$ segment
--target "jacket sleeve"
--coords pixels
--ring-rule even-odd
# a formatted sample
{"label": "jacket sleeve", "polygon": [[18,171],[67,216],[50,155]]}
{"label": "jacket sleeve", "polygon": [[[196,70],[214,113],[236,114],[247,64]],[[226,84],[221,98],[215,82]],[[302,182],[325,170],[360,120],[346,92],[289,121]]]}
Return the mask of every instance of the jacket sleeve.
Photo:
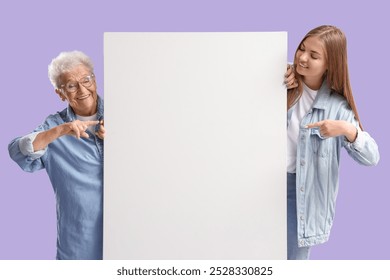
{"label": "jacket sleeve", "polygon": [[350,142],[344,137],[342,144],[347,151],[350,156],[357,162],[363,165],[369,166],[373,166],[378,164],[380,157],[379,150],[375,140],[371,137],[369,133],[360,129],[359,124],[355,117],[353,112],[347,104],[341,108],[341,119],[345,120],[353,124],[357,129],[358,134],[357,137],[353,143]]}
{"label": "jacket sleeve", "polygon": [[47,147],[43,150],[38,151],[34,152],[33,146],[32,144],[38,134],[42,131],[48,129],[47,124],[43,124],[35,129],[33,132],[24,136],[15,138],[9,143],[8,148],[9,154],[12,160],[13,160],[25,171],[30,172],[34,172],[41,169],[45,168],[43,158],[44,155],[47,151]]}

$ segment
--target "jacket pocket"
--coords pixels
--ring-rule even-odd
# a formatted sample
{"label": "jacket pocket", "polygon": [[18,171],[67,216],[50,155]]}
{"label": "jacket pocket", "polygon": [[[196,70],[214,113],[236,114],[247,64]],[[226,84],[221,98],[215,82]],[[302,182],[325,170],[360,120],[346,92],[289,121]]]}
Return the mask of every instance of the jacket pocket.
{"label": "jacket pocket", "polygon": [[312,145],[312,149],[313,153],[317,155],[317,157],[327,157],[329,152],[329,139],[322,137],[320,133],[318,128],[314,129],[311,129],[311,131],[310,140]]}

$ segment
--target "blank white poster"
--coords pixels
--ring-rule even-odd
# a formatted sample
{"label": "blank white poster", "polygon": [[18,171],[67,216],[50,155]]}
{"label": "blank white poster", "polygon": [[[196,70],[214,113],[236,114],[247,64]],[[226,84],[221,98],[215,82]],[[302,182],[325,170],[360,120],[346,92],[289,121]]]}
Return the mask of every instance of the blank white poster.
{"label": "blank white poster", "polygon": [[104,33],[104,60],[105,124],[107,135],[105,140],[104,191],[104,259],[286,259],[286,90],[283,83],[287,59],[287,32],[201,33],[163,33]]}

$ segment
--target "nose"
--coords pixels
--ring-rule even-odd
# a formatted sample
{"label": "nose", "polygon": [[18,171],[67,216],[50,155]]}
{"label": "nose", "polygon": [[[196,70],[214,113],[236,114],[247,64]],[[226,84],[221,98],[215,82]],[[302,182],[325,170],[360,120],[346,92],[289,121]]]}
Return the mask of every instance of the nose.
{"label": "nose", "polygon": [[304,52],[300,55],[299,60],[299,61],[306,62],[308,58],[308,56],[306,52]]}
{"label": "nose", "polygon": [[82,93],[88,93],[88,92],[87,88],[80,83],[78,83],[78,91],[77,89],[78,93],[84,94]]}

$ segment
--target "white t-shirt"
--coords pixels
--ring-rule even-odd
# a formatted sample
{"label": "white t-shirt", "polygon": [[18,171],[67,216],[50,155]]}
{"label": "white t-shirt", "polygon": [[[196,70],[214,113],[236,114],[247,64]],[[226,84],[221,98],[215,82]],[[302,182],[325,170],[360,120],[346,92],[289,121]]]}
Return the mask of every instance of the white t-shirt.
{"label": "white t-shirt", "polygon": [[290,122],[287,131],[287,173],[296,173],[296,163],[297,147],[299,132],[300,123],[302,119],[311,108],[318,91],[313,90],[309,88],[303,83],[303,92],[300,98],[297,102],[291,116]]}
{"label": "white t-shirt", "polygon": [[[95,114],[91,116],[82,116],[76,115],[76,118],[81,121],[96,121],[97,119],[97,114]],[[94,134],[95,132],[95,125],[91,125],[93,126],[88,126],[87,130],[91,131],[90,132]]]}

